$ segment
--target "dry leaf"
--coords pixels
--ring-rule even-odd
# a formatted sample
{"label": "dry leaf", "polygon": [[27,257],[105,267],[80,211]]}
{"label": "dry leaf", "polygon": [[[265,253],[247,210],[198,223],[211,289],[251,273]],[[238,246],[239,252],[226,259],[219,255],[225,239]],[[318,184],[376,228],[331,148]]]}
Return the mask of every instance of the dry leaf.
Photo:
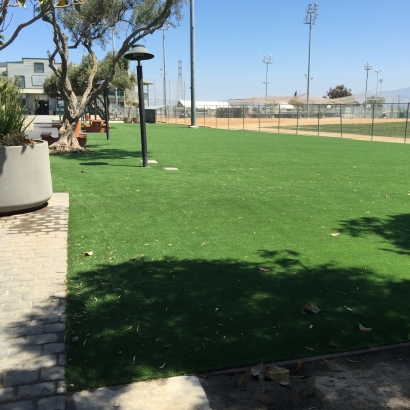
{"label": "dry leaf", "polygon": [[244,375],[241,377],[237,383],[238,387],[243,388],[245,388],[252,377],[251,371],[251,367],[249,365]]}
{"label": "dry leaf", "polygon": [[290,384],[290,378],[289,374],[287,374],[284,379],[279,381],[279,384],[283,386],[286,386]]}
{"label": "dry leaf", "polygon": [[93,255],[93,251],[87,251],[89,252],[85,252],[85,256],[92,256]]}
{"label": "dry leaf", "polygon": [[358,326],[359,324],[359,330],[363,332],[369,332],[373,329],[371,328],[367,328],[363,326],[359,323]]}
{"label": "dry leaf", "polygon": [[251,372],[253,376],[258,376],[260,372],[264,373],[265,371],[265,367],[263,363],[263,362],[259,364],[254,366],[251,368]]}
{"label": "dry leaf", "polygon": [[290,376],[296,376],[301,374],[302,372],[302,363],[303,362],[299,361],[296,366],[295,368],[289,370],[289,372]]}
{"label": "dry leaf", "polygon": [[339,366],[332,362],[325,359],[323,359],[325,363],[329,369],[330,370],[334,372],[341,372],[344,370],[339,367]]}
{"label": "dry leaf", "polygon": [[314,305],[310,303],[308,304],[306,304],[302,309],[302,311],[306,311],[305,310],[315,313],[317,313],[321,310],[319,308]]}
{"label": "dry leaf", "polygon": [[270,366],[272,367],[268,367],[265,371],[265,375],[271,379],[274,380],[282,380],[286,379],[289,375],[289,370],[282,367],[274,366]]}
{"label": "dry leaf", "polygon": [[341,234],[339,233],[333,233],[331,234],[330,235],[330,236],[335,237],[339,236]]}
{"label": "dry leaf", "polygon": [[263,372],[259,372],[259,373],[258,377],[260,381],[264,381],[265,377],[265,373]]}
{"label": "dry leaf", "polygon": [[258,269],[265,272],[269,272],[270,270],[270,268],[262,267],[258,267]]}
{"label": "dry leaf", "polygon": [[160,369],[164,368],[166,363],[164,361],[164,364],[158,368]]}
{"label": "dry leaf", "polygon": [[339,344],[336,342],[332,340],[329,342],[329,346],[337,348],[339,348]]}

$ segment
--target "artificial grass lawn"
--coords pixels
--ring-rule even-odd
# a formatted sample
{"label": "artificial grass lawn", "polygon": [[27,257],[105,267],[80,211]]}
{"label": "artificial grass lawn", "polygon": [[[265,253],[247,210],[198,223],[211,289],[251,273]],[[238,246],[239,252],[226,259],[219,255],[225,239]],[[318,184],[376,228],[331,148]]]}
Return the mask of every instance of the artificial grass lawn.
{"label": "artificial grass lawn", "polygon": [[[402,122],[387,122],[379,123],[381,122],[374,123],[373,132],[373,136],[393,137],[404,138],[406,133],[406,123],[404,119]],[[372,123],[356,124],[342,123],[342,134],[354,134],[372,136]],[[340,124],[320,124],[319,128],[320,132],[340,133],[341,129]],[[304,125],[298,127],[298,130],[303,131],[310,131],[317,134],[318,125]],[[287,126],[281,128],[288,129],[296,129],[296,126]]]}
{"label": "artificial grass lawn", "polygon": [[[70,193],[68,288],[67,385],[74,389],[120,384],[146,379],[246,365],[336,352],[408,341],[410,336],[409,281],[410,188],[407,165],[410,147],[406,145],[324,138],[209,129],[191,129],[184,126],[151,124],[147,127],[149,158],[159,161],[147,169],[141,167],[139,129],[135,124],[115,124],[108,142],[103,134],[90,134],[88,141],[92,154],[51,155],[54,191]],[[312,302],[322,310],[316,314],[304,314],[301,307]],[[369,333],[359,332],[358,323],[374,329]],[[328,345],[331,340],[340,343],[339,350]],[[179,167],[180,171],[166,171],[163,167]],[[81,340],[71,342],[76,335]]]}

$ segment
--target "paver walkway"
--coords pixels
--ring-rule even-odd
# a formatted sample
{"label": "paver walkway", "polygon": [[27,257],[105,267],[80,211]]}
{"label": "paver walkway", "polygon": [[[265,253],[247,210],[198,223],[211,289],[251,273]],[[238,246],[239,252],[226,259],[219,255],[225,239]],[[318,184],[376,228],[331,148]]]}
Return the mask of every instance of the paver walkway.
{"label": "paver walkway", "polygon": [[31,213],[0,217],[0,410],[65,410],[65,345],[64,341],[65,321],[65,308],[67,257],[68,193],[55,193],[46,207]]}

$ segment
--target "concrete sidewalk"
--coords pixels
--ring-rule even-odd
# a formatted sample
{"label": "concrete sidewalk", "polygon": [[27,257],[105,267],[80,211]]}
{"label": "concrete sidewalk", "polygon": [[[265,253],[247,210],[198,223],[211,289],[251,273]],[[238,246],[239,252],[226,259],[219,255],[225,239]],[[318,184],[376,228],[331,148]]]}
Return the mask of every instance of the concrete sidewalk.
{"label": "concrete sidewalk", "polygon": [[209,403],[198,379],[193,376],[184,376],[72,393],[66,396],[65,374],[66,288],[67,258],[67,240],[69,197],[67,193],[54,193],[47,206],[34,212],[0,217],[0,410],[81,410],[124,408],[134,410],[209,410]]}

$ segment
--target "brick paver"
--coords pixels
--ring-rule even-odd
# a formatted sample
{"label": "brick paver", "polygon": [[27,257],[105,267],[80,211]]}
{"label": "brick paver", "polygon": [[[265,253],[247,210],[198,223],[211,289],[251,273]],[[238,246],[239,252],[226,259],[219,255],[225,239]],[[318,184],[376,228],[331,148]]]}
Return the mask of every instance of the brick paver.
{"label": "brick paver", "polygon": [[68,193],[55,193],[45,208],[29,213],[0,217],[0,401],[0,410],[64,410],[66,405],[65,396],[65,311],[68,213]]}

